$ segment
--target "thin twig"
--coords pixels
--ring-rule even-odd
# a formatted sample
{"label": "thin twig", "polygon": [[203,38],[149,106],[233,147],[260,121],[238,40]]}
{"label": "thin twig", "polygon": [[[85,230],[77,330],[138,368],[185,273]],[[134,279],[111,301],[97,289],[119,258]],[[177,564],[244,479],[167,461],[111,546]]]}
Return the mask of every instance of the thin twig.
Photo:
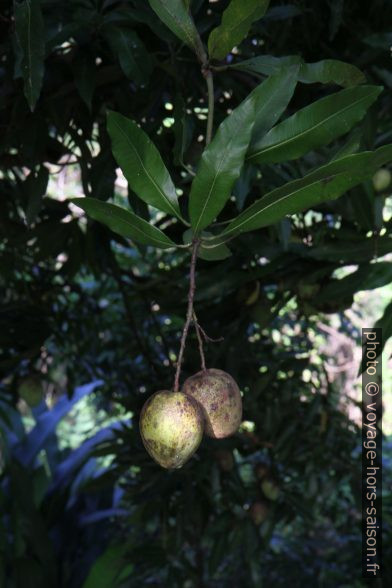
{"label": "thin twig", "polygon": [[192,253],[190,269],[190,279],[188,295],[188,304],[185,324],[183,329],[180,346],[174,382],[174,392],[178,392],[179,388],[179,382],[186,341],[187,336],[193,313],[193,303],[196,285],[195,284],[195,274],[197,255],[200,242],[198,239],[194,239],[192,247]]}
{"label": "thin twig", "polygon": [[199,345],[199,350],[201,362],[201,367],[203,371],[206,371],[206,365],[204,352],[203,341],[201,333],[201,328],[197,320],[197,318],[195,313],[193,310],[193,320]]}
{"label": "thin twig", "polygon": [[206,342],[216,343],[224,341],[224,337],[214,338],[209,337],[201,326],[202,325],[198,324],[200,331],[204,338]]}

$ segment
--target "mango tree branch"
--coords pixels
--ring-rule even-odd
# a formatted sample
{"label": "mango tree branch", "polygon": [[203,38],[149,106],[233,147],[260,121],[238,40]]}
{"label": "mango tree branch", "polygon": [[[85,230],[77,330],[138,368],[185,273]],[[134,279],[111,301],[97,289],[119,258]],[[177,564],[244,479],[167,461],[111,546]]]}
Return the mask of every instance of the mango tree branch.
{"label": "mango tree branch", "polygon": [[174,383],[174,392],[179,392],[179,382],[182,364],[189,327],[193,316],[193,303],[196,286],[195,281],[195,275],[197,254],[200,243],[199,239],[194,239],[192,243],[192,253],[190,269],[190,278],[188,296],[188,304],[185,324],[183,330],[181,338],[180,349],[178,357]]}

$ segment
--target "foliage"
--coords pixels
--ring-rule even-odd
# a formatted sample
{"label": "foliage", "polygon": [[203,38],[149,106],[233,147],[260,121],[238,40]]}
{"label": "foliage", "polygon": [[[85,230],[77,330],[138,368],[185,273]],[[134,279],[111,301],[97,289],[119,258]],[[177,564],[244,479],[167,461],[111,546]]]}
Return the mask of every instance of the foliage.
{"label": "foliage", "polygon": [[[357,291],[390,283],[391,221],[385,214],[389,188],[376,192],[370,178],[392,159],[391,107],[389,61],[391,5],[380,0],[367,7],[354,1],[277,4],[246,2],[72,0],[68,2],[24,1],[3,3],[0,118],[1,122],[0,281],[4,299],[0,313],[0,437],[3,473],[0,479],[2,518],[0,581],[6,586],[123,587],[147,583],[156,586],[245,586],[361,585],[357,575],[360,547],[359,428],[339,409],[339,390],[329,381],[314,342],[327,314],[348,309]],[[118,415],[139,414],[147,395],[171,386],[187,299],[189,250],[194,234],[202,239],[198,262],[196,304],[199,321],[213,338],[225,337],[223,343],[207,345],[208,364],[229,371],[244,392],[244,423],[238,435],[225,441],[204,440],[196,456],[180,471],[166,473],[153,463],[144,451],[136,426]],[[94,401],[112,420],[73,450],[60,446],[54,432],[73,404],[99,382]],[[29,431],[17,389],[23,377],[41,373],[51,410],[43,403],[32,412],[33,429]],[[263,494],[256,466],[266,465],[281,489],[276,502]],[[204,149],[208,111],[206,76],[214,79],[214,135]],[[183,378],[199,370],[196,334],[192,333],[186,351]],[[65,198],[60,178],[79,173],[84,198]],[[251,505],[262,499],[268,504],[268,518],[258,527],[251,518]],[[379,320],[390,336],[390,305]],[[359,266],[349,278],[336,278],[338,269]],[[115,177],[119,165],[129,185],[125,192]],[[387,576],[391,546],[386,538],[383,550]],[[387,536],[392,517],[385,515]]]}

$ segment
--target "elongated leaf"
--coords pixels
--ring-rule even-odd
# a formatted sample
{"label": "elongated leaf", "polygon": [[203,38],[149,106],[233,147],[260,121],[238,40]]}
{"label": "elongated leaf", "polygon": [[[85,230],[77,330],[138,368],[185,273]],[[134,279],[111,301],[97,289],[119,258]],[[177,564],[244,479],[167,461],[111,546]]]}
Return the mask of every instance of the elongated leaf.
{"label": "elongated leaf", "polygon": [[157,149],[146,134],[135,122],[116,112],[109,112],[107,118],[107,128],[112,141],[112,148],[115,159],[122,170],[132,190],[145,202],[163,211],[181,218],[175,187],[167,169]]}
{"label": "elongated leaf", "polygon": [[250,28],[253,22],[261,18],[265,13],[269,4],[269,0],[231,0],[230,4],[223,13],[221,25],[214,29],[210,34],[208,42],[209,55],[211,59],[223,59],[231,50],[234,46],[239,44],[247,35]]}
{"label": "elongated leaf", "polygon": [[[201,235],[201,241],[200,246],[198,250],[198,257],[205,260],[210,261],[214,261],[226,259],[232,255],[230,250],[225,244],[221,244],[216,246],[210,246],[209,244],[205,239],[213,236],[212,234],[204,230]],[[188,229],[183,236],[183,240],[184,244],[190,244],[194,236],[192,229]]]}
{"label": "elongated leaf", "polygon": [[177,165],[181,165],[184,163],[183,158],[185,152],[189,146],[193,135],[195,124],[193,117],[186,112],[186,104],[183,97],[178,93],[174,101],[174,107],[173,116],[175,121],[172,129],[175,137],[175,141],[173,149],[174,161]]}
{"label": "elongated leaf", "polygon": [[44,26],[41,10],[40,0],[23,0],[23,2],[14,2],[15,30],[17,42],[22,53],[21,67],[24,84],[24,93],[32,112],[40,95],[44,72],[45,41]]}
{"label": "elongated leaf", "polygon": [[383,314],[376,322],[374,326],[377,328],[380,327],[382,328],[382,348],[383,350],[387,341],[392,335],[392,300],[386,307]]}
{"label": "elongated leaf", "polygon": [[278,73],[267,78],[259,87],[255,112],[255,121],[252,133],[252,143],[262,139],[262,138],[273,126],[278,120],[286,108],[291,99],[295,89],[297,81],[298,65],[295,64],[281,69]]}
{"label": "elongated leaf", "polygon": [[242,232],[249,231],[275,223],[288,214],[296,213],[321,203],[327,200],[334,199],[340,196],[349,189],[372,176],[379,167],[392,159],[392,144],[384,146],[373,152],[364,152],[348,156],[328,164],[302,178],[288,183],[272,191],[256,202],[237,217],[220,236],[215,239],[214,243],[222,242],[228,238]]}
{"label": "elongated leaf", "polygon": [[307,84],[313,84],[317,82],[324,84],[336,84],[345,88],[362,84],[366,81],[365,75],[356,66],[337,59],[325,59],[311,63],[305,63],[303,59],[298,55],[287,55],[283,57],[275,57],[272,55],[262,55],[230,65],[230,69],[237,69],[260,75],[271,75],[279,72],[281,68],[298,63],[300,66],[298,73],[298,81]]}
{"label": "elongated leaf", "polygon": [[362,128],[358,127],[351,132],[346,139],[344,144],[340,146],[337,151],[331,159],[334,160],[340,159],[346,156],[354,153],[359,151],[361,145],[362,133]]}
{"label": "elongated leaf", "polygon": [[118,234],[124,237],[146,245],[151,245],[162,249],[175,247],[175,243],[159,229],[139,217],[133,213],[119,206],[92,198],[76,198],[71,201],[84,210],[92,218],[104,224]]}
{"label": "elongated leaf", "polygon": [[91,112],[91,106],[96,84],[96,73],[95,56],[87,51],[79,52],[79,53],[73,61],[72,66],[76,87],[80,96],[87,106]]}
{"label": "elongated leaf", "polygon": [[338,137],[348,132],[365,114],[367,110],[383,89],[376,86],[360,86],[353,88],[346,89],[321,99],[299,111],[274,127],[260,140],[253,142],[249,150],[248,161],[260,163],[273,163],[295,159],[314,149],[329,143]]}
{"label": "elongated leaf", "polygon": [[306,83],[311,83],[336,84],[345,87],[349,87],[364,83],[366,79],[363,73],[356,66],[337,60],[328,59],[317,62],[308,64],[306,63],[301,64],[299,72],[299,81]]}
{"label": "elongated leaf", "polygon": [[353,295],[357,292],[364,290],[369,290],[381,287],[392,282],[392,262],[379,262],[360,267],[357,270],[341,279],[332,280],[327,286],[323,288],[321,292],[318,296],[318,302],[333,300],[349,295]]}
{"label": "elongated leaf", "polygon": [[203,46],[189,10],[189,6],[185,4],[184,0],[149,0],[149,4],[164,24],[180,39],[196,53],[201,61],[204,61],[205,53]]}
{"label": "elongated leaf", "polygon": [[125,75],[139,85],[147,83],[152,70],[152,65],[150,55],[146,50],[138,35],[134,31],[113,25],[105,27],[104,31],[104,35],[108,42],[113,53],[119,61],[121,68]]}
{"label": "elongated leaf", "polygon": [[308,259],[313,259],[335,263],[352,264],[358,264],[372,261],[376,257],[381,257],[392,252],[392,238],[385,236],[379,237],[378,235],[377,240],[373,237],[354,241],[333,239],[335,240],[327,240],[313,247],[306,246],[298,243],[290,243],[290,250],[299,256]]}
{"label": "elongated leaf", "polygon": [[95,561],[91,568],[88,576],[83,584],[82,588],[106,588],[110,586],[116,587],[120,575],[123,581],[132,571],[132,565],[128,564],[126,559],[127,545],[123,543],[110,545]]}
{"label": "elongated leaf", "polygon": [[233,64],[228,67],[232,69],[240,70],[259,75],[273,75],[279,73],[282,67],[286,67],[292,65],[300,65],[304,62],[300,56],[291,56],[277,57],[269,55],[262,55]]}
{"label": "elongated leaf", "polygon": [[383,49],[386,51],[390,52],[390,48],[392,44],[392,32],[385,32],[383,33],[379,33],[373,34],[363,39],[364,42],[372,47],[379,49]]}
{"label": "elongated leaf", "polygon": [[295,86],[295,68],[268,79],[257,87],[221,124],[212,142],[204,151],[195,177],[192,184],[190,196],[189,210],[193,231],[198,232],[207,226],[220,212],[230,196],[234,183],[239,176],[254,128],[257,133],[262,133],[271,126],[284,109],[291,97]]}
{"label": "elongated leaf", "polygon": [[25,182],[24,186],[28,199],[26,211],[26,220],[29,226],[34,222],[42,206],[42,199],[46,192],[49,178],[49,173],[47,167],[41,165],[37,173],[31,172]]}
{"label": "elongated leaf", "polygon": [[295,64],[299,64],[298,77],[298,81],[305,83],[312,83],[335,84],[344,87],[351,87],[363,83],[367,80],[364,75],[356,66],[337,60],[324,60],[313,63],[305,63],[301,57],[295,55],[291,56],[277,57],[267,55],[263,55],[246,60],[230,66],[231,69],[237,69],[260,75],[272,75],[279,72],[283,66],[284,67]]}

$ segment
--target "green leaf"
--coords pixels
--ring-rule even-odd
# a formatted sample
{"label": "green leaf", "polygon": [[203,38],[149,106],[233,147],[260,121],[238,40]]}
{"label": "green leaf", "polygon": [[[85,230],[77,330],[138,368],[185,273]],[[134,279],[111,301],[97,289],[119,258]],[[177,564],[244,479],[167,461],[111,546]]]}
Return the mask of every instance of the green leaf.
{"label": "green leaf", "polygon": [[300,56],[290,56],[278,57],[267,55],[262,55],[245,60],[228,66],[229,69],[245,71],[249,73],[257,74],[259,76],[278,74],[282,69],[291,65],[297,65],[299,66],[304,62]]}
{"label": "green leaf", "polygon": [[348,136],[345,141],[343,145],[339,146],[339,148],[332,158],[332,160],[340,159],[348,155],[358,152],[361,146],[362,134],[362,128],[360,127],[354,129]]}
{"label": "green leaf", "polygon": [[252,134],[252,143],[256,142],[262,138],[273,126],[278,120],[285,110],[293,95],[297,82],[298,64],[293,64],[286,67],[281,68],[279,72],[269,77],[259,86],[255,116],[255,122]]}
{"label": "green leaf", "polygon": [[136,33],[131,30],[115,26],[107,26],[104,30],[104,35],[108,42],[114,55],[115,55],[119,62],[122,70],[127,77],[132,80],[138,85],[146,84],[150,76],[152,69],[152,65],[150,55]]}
{"label": "green leaf", "polygon": [[323,166],[300,179],[292,181],[272,191],[256,202],[242,213],[215,239],[214,243],[223,242],[234,235],[266,226],[277,222],[288,214],[293,214],[320,204],[326,200],[335,199],[354,186],[359,184],[373,175],[378,168],[385,163],[392,160],[392,144],[384,146],[373,152],[367,152],[351,155]]}
{"label": "green leaf", "polygon": [[390,53],[390,48],[392,44],[392,32],[384,32],[382,33],[377,33],[366,37],[363,41],[370,46],[378,49],[382,49]]}
{"label": "green leaf", "polygon": [[343,278],[330,281],[322,290],[318,297],[318,302],[320,302],[342,298],[348,295],[352,295],[359,291],[375,289],[386,285],[392,282],[392,262],[379,262],[360,267],[355,272],[351,273]]}
{"label": "green leaf", "polygon": [[229,69],[236,69],[245,71],[259,75],[272,75],[278,73],[282,67],[297,64],[299,65],[298,76],[298,81],[308,84],[311,83],[336,84],[345,87],[351,87],[363,83],[367,80],[364,75],[356,66],[337,60],[328,59],[313,63],[305,63],[301,57],[296,55],[290,56],[278,57],[267,55],[262,55],[231,65]]}
{"label": "green leaf", "polygon": [[211,246],[207,244],[202,242],[199,249],[198,253],[198,257],[204,260],[211,261],[215,261],[222,260],[226,259],[232,255],[230,249],[224,244],[217,245]]}
{"label": "green leaf", "polygon": [[177,246],[174,242],[159,229],[140,218],[133,213],[117,205],[86,197],[88,198],[75,198],[70,200],[76,205],[84,210],[89,217],[102,223],[118,234],[126,238],[136,241],[145,245],[150,245],[163,249]]}
{"label": "green leaf", "polygon": [[321,243],[313,247],[309,247],[298,243],[290,243],[290,250],[301,257],[309,259],[315,259],[321,261],[325,261],[342,264],[357,264],[371,261],[377,257],[381,257],[392,252],[392,238],[385,236],[377,236],[377,240],[373,237],[352,241],[336,239],[330,240],[325,240]]}
{"label": "green leaf", "polygon": [[115,159],[122,170],[132,190],[145,202],[165,212],[181,218],[175,187],[167,169],[157,149],[143,130],[133,121],[118,113],[110,111],[107,118],[107,128],[112,141],[112,148]]}
{"label": "green leaf", "polygon": [[247,158],[250,162],[265,163],[273,163],[295,159],[300,157],[306,153],[330,142],[349,131],[358,121],[362,119],[370,105],[374,102],[382,90],[379,86],[360,86],[353,88],[349,88],[321,99],[299,111],[274,127],[260,140],[252,142]]}
{"label": "green leaf", "polygon": [[189,5],[182,0],[149,0],[149,4],[160,19],[179,39],[194,51],[201,61],[205,61],[205,52],[197,30],[189,10]]}
{"label": "green leaf", "polygon": [[14,2],[15,31],[17,42],[22,53],[21,67],[24,83],[24,93],[32,112],[40,95],[43,79],[44,72],[45,38],[44,25],[41,10],[40,0],[23,0],[23,2]]}
{"label": "green leaf", "polygon": [[92,100],[94,93],[96,82],[96,73],[95,56],[85,51],[78,54],[72,63],[72,67],[74,75],[75,83],[77,89],[80,96],[87,106],[90,111],[91,111]]}
{"label": "green leaf", "polygon": [[392,335],[392,300],[386,307],[383,314],[376,322],[374,326],[377,328],[382,328],[382,348],[383,350],[387,341]]}
{"label": "green leaf", "polygon": [[222,59],[230,52],[232,48],[240,43],[246,37],[253,22],[263,17],[269,5],[269,0],[231,0],[230,4],[223,13],[221,25],[211,31],[208,41],[209,59]]}
{"label": "green leaf", "polygon": [[175,165],[184,165],[184,154],[191,142],[194,130],[195,124],[193,117],[186,112],[186,105],[184,100],[180,94],[177,94],[174,103],[173,117],[175,121],[172,129],[175,137],[175,141],[173,149],[174,161]]}
{"label": "green leaf", "polygon": [[42,199],[46,192],[49,178],[49,173],[47,168],[42,164],[37,173],[31,172],[26,180],[24,184],[24,188],[28,197],[26,212],[26,220],[28,225],[31,225],[35,220],[42,206]]}
{"label": "green leaf", "polygon": [[365,76],[356,66],[337,60],[328,59],[317,62],[308,64],[302,63],[299,72],[299,81],[306,83],[311,83],[336,84],[345,87],[351,87],[366,82]]}
{"label": "green leaf", "polygon": [[293,92],[295,84],[295,71],[288,70],[274,77],[268,79],[254,89],[248,97],[222,122],[209,146],[204,151],[197,172],[192,184],[189,205],[191,224],[196,233],[206,227],[218,215],[231,195],[232,189],[235,182],[240,175],[244,160],[254,128],[258,134],[269,128],[284,109]]}
{"label": "green leaf", "polygon": [[[200,258],[204,260],[211,261],[223,260],[231,256],[232,254],[229,248],[224,244],[212,245],[204,239],[208,239],[213,236],[210,232],[204,231],[201,234],[201,240],[197,255]],[[190,245],[194,236],[194,233],[192,229],[189,229],[184,232],[183,236],[183,240],[184,244]]]}
{"label": "green leaf", "polygon": [[88,576],[83,584],[82,588],[106,588],[110,586],[114,588],[116,586],[120,576],[123,581],[132,573],[133,566],[127,563],[126,557],[127,545],[121,544],[116,545],[111,545],[96,559],[91,568]]}

